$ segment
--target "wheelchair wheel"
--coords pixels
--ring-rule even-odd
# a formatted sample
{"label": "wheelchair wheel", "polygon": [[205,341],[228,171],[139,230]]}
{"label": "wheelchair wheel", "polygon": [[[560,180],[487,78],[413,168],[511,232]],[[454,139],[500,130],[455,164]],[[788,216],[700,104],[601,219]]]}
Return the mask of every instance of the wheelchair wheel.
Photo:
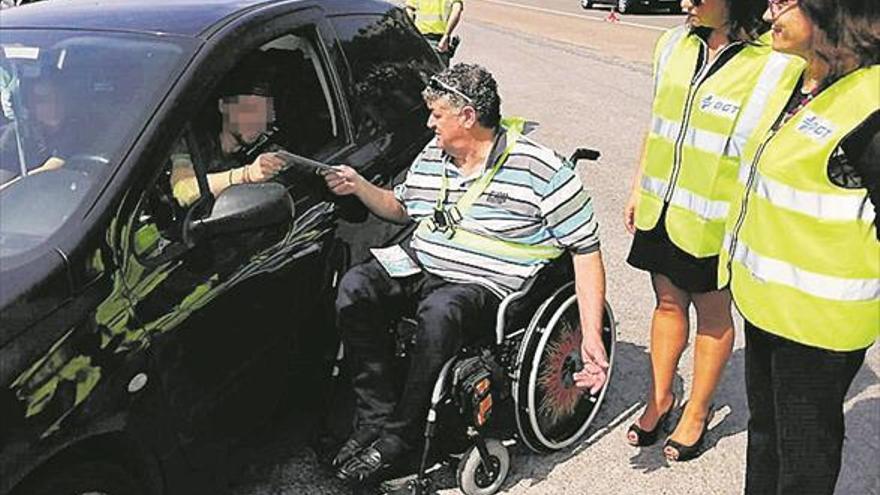
{"label": "wheelchair wheel", "polygon": [[564,449],[578,440],[586,431],[598,411],[603,400],[612,376],[616,335],[616,326],[610,306],[606,303],[603,318],[603,340],[609,360],[608,376],[605,384],[596,396],[591,396],[588,391],[577,388],[572,375],[582,367],[580,352],[579,312],[572,284],[562,288],[542,305],[533,318],[520,345],[516,373],[512,391],[516,402],[516,421],[520,437],[527,447],[536,452],[549,452]]}
{"label": "wheelchair wheel", "polygon": [[458,466],[456,476],[457,482],[460,489],[465,495],[492,495],[498,491],[508,475],[510,467],[510,457],[507,449],[499,440],[486,438],[485,442],[489,455],[489,470],[486,469],[476,446],[470,447],[465,453]]}

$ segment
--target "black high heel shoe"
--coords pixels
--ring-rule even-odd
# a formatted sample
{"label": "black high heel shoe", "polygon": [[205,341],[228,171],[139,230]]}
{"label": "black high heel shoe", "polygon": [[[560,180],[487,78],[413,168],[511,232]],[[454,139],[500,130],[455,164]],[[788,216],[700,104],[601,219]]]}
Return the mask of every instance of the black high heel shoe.
{"label": "black high heel shoe", "polygon": [[[637,447],[641,447],[653,445],[657,441],[660,431],[665,430],[665,426],[671,412],[675,409],[676,398],[673,393],[672,403],[669,408],[659,417],[654,429],[650,430],[644,430],[635,422],[630,425],[627,431],[627,442],[632,446]],[[629,442],[629,432],[635,433],[636,439],[635,443]]]}
{"label": "black high heel shoe", "polygon": [[[699,437],[695,443],[691,445],[685,445],[671,439],[667,439],[664,445],[663,451],[666,458],[671,461],[678,462],[685,462],[694,459],[700,455],[706,433],[707,433],[709,424],[714,415],[714,408],[710,406]],[[677,454],[676,456],[670,456],[667,452],[667,447],[674,449]]]}

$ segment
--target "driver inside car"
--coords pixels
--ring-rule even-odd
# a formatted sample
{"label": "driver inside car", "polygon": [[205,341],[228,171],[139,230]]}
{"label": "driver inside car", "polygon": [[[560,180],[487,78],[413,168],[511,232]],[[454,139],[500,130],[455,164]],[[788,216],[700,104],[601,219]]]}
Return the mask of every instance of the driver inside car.
{"label": "driver inside car", "polygon": [[[221,85],[217,108],[221,116],[221,126],[219,134],[207,137],[207,181],[211,194],[216,197],[231,185],[264,182],[269,180],[279,172],[285,162],[274,152],[282,147],[269,141],[265,146],[258,145],[271,134],[275,117],[275,99],[273,95],[275,75],[270,58],[260,51],[242,62]],[[174,198],[182,206],[191,205],[201,196],[192,160],[186,143],[182,138],[176,145],[171,157],[172,164],[171,185]],[[259,153],[253,158],[249,157],[255,153]]]}
{"label": "driver inside car", "polygon": [[65,127],[67,113],[64,95],[52,76],[44,76],[25,86],[24,97],[25,105],[29,112],[27,118],[18,120],[23,123],[20,127],[14,121],[6,125],[0,133],[0,188],[10,183],[14,179],[22,175],[22,164],[27,171],[26,175],[57,169],[65,163],[64,157],[69,151],[71,133]]}

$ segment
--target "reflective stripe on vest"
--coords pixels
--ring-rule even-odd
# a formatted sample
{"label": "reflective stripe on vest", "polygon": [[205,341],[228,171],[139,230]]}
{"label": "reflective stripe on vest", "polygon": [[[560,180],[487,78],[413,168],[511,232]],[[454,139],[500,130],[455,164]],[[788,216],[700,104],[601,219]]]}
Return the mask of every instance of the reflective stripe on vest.
{"label": "reflective stripe on vest", "polygon": [[863,196],[851,195],[834,195],[800,190],[756,173],[754,180],[753,193],[765,199],[775,206],[797,212],[814,218],[818,220],[839,221],[846,221],[860,218],[869,222],[873,220],[875,214],[873,204]]}
{"label": "reflective stripe on vest", "polygon": [[[849,279],[810,272],[780,260],[762,256],[757,253],[744,243],[740,242],[732,261],[742,263],[758,280],[785,285],[814,296],[826,299],[841,301],[868,301],[880,298],[880,278],[858,279]],[[730,242],[729,235],[725,240],[725,245]]]}
{"label": "reflective stripe on vest", "polygon": [[666,65],[676,46],[682,38],[688,32],[686,26],[681,26],[673,30],[668,31],[660,41],[661,45],[659,48],[659,52],[655,54],[654,75],[654,92],[655,96],[659,86],[659,82],[662,72]]}
{"label": "reflective stripe on vest", "polygon": [[810,346],[843,351],[864,348],[871,344],[880,332],[880,247],[873,222],[876,214],[863,189],[845,189],[828,180],[828,161],[842,141],[874,112],[880,111],[880,65],[858,70],[842,78],[824,90],[777,130],[771,130],[797,83],[790,80],[778,88],[762,119],[763,133],[754,135],[747,144],[744,159],[752,165],[740,169],[740,180],[746,182],[746,193],[735,206],[719,261],[719,285],[729,282],[737,307],[746,319],[767,331]]}
{"label": "reflective stripe on vest", "polygon": [[773,52],[764,67],[758,83],[753,90],[751,97],[741,113],[736,127],[731,137],[730,146],[737,150],[729,156],[741,156],[747,141],[758,127],[767,104],[775,89],[779,86],[780,82],[793,75],[800,73],[803,63],[796,59],[778,52]]}
{"label": "reflective stripe on vest", "polygon": [[[715,201],[705,198],[683,188],[679,187],[673,193],[670,203],[674,205],[679,206],[693,212],[698,216],[706,220],[712,221],[725,220],[729,211],[729,201]],[[641,185],[643,189],[659,196],[667,189],[667,183],[659,179],[648,177],[643,177]]]}
{"label": "reflective stripe on vest", "polygon": [[[649,230],[655,227],[666,203],[676,207],[667,210],[666,227],[670,240],[681,249],[696,257],[706,257],[718,254],[724,231],[724,220],[729,208],[729,202],[741,188],[735,182],[746,138],[757,124],[764,101],[791,61],[789,57],[780,55],[774,56],[767,45],[746,45],[711,76],[707,77],[712,62],[705,63],[693,77],[693,69],[701,52],[707,57],[705,43],[695,35],[687,35],[685,29],[679,28],[666,35],[655,53],[655,76],[656,88],[651,127],[644,160],[643,184],[663,185],[665,189],[642,187],[636,214],[636,226],[641,230]],[[722,49],[734,47],[736,43]]]}
{"label": "reflective stripe on vest", "polygon": [[[706,130],[696,129],[692,127],[687,127],[682,138],[684,145],[715,155],[723,155],[735,158],[739,158],[738,149],[729,146],[729,140],[728,136],[716,133]],[[681,130],[681,126],[680,122],[673,122],[654,115],[652,119],[652,125],[651,132],[659,136],[667,138],[671,141],[675,141],[679,137]]]}

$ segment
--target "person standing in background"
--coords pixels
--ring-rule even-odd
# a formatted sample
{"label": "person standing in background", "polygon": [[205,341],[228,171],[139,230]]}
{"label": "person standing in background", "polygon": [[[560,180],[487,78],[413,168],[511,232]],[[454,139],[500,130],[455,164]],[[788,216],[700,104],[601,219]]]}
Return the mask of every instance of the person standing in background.
{"label": "person standing in background", "polygon": [[420,33],[427,39],[429,43],[438,53],[444,63],[448,66],[453,55],[457,44],[457,37],[453,36],[454,31],[460,20],[463,7],[463,0],[406,0],[405,8],[408,16],[412,19]]}

